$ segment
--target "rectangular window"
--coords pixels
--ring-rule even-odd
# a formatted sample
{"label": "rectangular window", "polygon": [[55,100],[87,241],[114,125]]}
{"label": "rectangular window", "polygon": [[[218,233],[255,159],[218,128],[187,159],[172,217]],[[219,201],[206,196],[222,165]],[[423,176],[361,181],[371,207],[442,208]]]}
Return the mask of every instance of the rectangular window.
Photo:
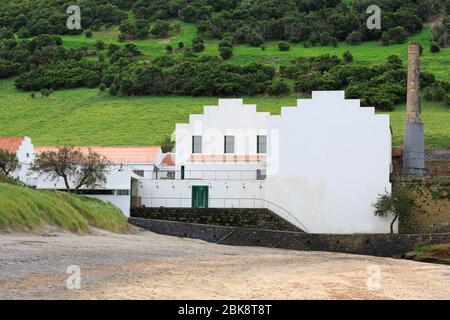
{"label": "rectangular window", "polygon": [[202,152],[202,136],[192,136],[192,153],[195,154],[201,154]]}
{"label": "rectangular window", "polygon": [[267,149],[267,136],[263,135],[258,135],[257,138],[257,154],[265,154]]}
{"label": "rectangular window", "polygon": [[233,153],[235,152],[234,147],[235,137],[233,136],[225,136],[224,139],[224,153],[227,154]]}
{"label": "rectangular window", "polygon": [[116,195],[121,196],[128,196],[129,194],[129,190],[116,190]]}

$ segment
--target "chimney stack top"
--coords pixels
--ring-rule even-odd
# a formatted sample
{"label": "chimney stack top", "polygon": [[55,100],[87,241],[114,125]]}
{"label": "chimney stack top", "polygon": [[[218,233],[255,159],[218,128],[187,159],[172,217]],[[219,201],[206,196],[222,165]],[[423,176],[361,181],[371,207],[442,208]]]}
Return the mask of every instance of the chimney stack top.
{"label": "chimney stack top", "polygon": [[408,54],[415,54],[419,55],[420,53],[420,46],[419,44],[414,42],[410,42],[408,46]]}

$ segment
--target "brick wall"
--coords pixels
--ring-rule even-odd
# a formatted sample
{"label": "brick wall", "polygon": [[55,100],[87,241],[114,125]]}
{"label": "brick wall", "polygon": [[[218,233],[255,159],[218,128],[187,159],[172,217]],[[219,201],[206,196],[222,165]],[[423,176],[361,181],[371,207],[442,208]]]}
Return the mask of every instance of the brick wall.
{"label": "brick wall", "polygon": [[[450,149],[426,149],[425,152],[425,159],[427,174],[433,176],[450,177]],[[397,175],[401,174],[401,170],[403,165],[403,149],[397,148],[392,150],[392,154],[393,174]]]}
{"label": "brick wall", "polygon": [[415,207],[410,215],[399,219],[399,233],[431,233],[450,232],[450,179],[435,179],[412,177],[403,177],[393,183],[406,187],[415,200]]}

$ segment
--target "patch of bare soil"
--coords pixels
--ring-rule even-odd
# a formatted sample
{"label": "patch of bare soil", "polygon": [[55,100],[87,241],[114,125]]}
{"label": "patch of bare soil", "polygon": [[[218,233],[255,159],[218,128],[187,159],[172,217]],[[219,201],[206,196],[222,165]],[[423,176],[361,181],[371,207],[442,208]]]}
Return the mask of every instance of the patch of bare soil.
{"label": "patch of bare soil", "polygon": [[[237,247],[212,244],[197,240],[177,238],[145,232],[134,234],[105,234],[80,236],[68,234],[60,234],[50,237],[23,235],[0,235],[0,298],[5,299],[450,299],[450,267],[404,260],[356,255],[320,252],[305,252],[255,247]],[[69,265],[79,265],[81,273],[81,288],[77,290],[67,289],[67,281],[71,274],[66,271]]]}

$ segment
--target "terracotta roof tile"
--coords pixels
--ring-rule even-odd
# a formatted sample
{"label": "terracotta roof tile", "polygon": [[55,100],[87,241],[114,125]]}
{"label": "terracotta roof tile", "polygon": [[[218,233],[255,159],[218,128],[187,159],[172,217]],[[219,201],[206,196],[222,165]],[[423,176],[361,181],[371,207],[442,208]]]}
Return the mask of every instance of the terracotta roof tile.
{"label": "terracotta roof tile", "polygon": [[[90,149],[95,152],[106,157],[111,163],[116,164],[141,164],[154,163],[158,160],[157,157],[160,152],[161,154],[161,147],[157,146],[110,146],[112,147],[104,146],[83,146],[79,147],[75,147],[79,149],[83,152],[88,152],[89,148]],[[35,147],[36,154],[46,151],[56,151],[57,147],[49,146],[51,147]]]}
{"label": "terracotta roof tile", "polygon": [[167,153],[164,158],[162,162],[161,163],[162,166],[175,166],[175,153]]}
{"label": "terracotta roof tile", "polygon": [[6,137],[0,137],[0,148],[1,150],[5,150],[11,153],[16,154],[24,139],[24,137],[14,137],[10,138]]}

